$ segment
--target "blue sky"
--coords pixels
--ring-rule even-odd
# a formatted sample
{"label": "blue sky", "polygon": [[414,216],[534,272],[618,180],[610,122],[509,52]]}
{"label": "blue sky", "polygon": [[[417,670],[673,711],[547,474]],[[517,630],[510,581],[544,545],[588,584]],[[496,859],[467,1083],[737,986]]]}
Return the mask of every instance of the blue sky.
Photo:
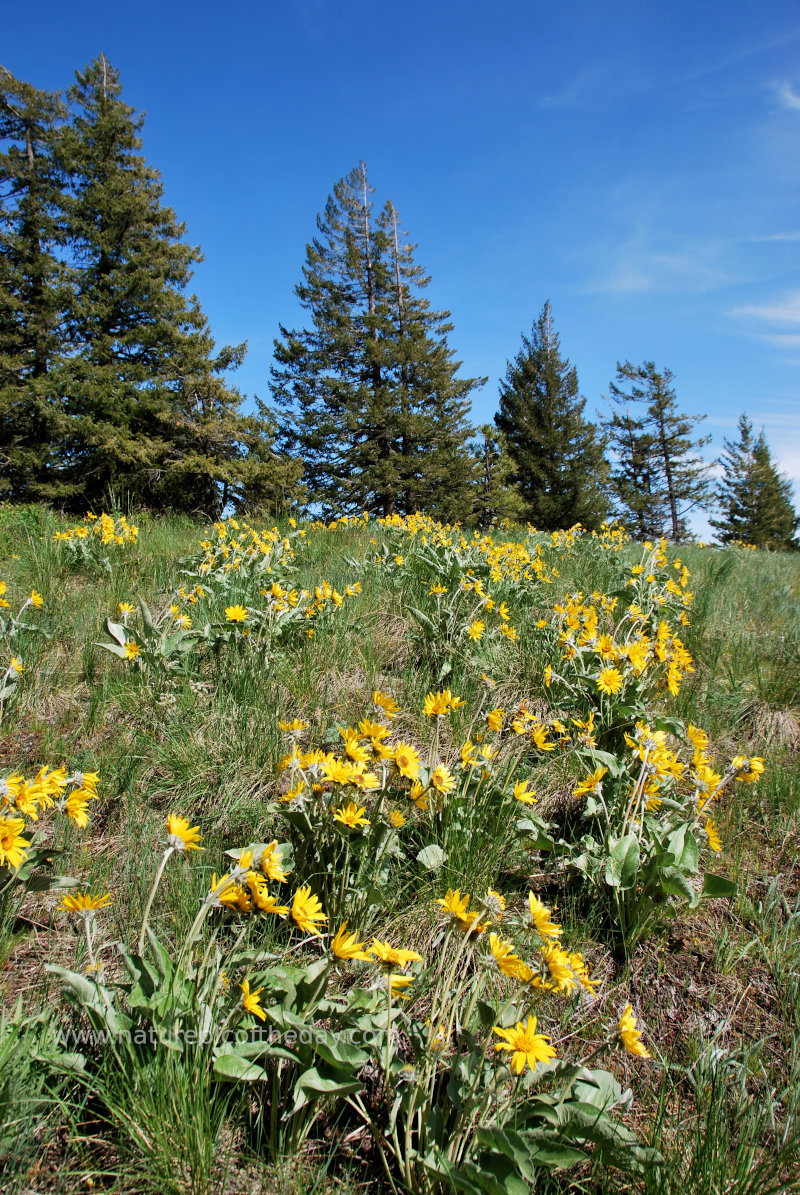
{"label": "blue sky", "polygon": [[219,343],[249,340],[250,352],[237,380],[241,390],[266,396],[272,344],[279,321],[291,325],[300,317],[293,291],[317,214],[336,180],[364,158],[379,202],[391,197],[432,280],[429,298],[453,313],[452,344],[469,375],[489,375],[488,385],[474,398],[474,421],[489,421],[497,406],[497,381],[548,297],[563,350],[576,366],[590,415],[600,408],[618,359],[650,360],[673,369],[681,407],[705,415],[716,453],[744,409],[764,431],[781,466],[800,484],[800,7],[791,2],[578,0],[570,5],[511,0],[382,4],[372,0],[291,0],[233,3],[58,4],[31,0],[5,16],[0,62],[39,87],[58,89],[102,50],[120,71],[125,101],[147,112],[143,152],[164,178],[166,197],[206,255],[193,282]]}

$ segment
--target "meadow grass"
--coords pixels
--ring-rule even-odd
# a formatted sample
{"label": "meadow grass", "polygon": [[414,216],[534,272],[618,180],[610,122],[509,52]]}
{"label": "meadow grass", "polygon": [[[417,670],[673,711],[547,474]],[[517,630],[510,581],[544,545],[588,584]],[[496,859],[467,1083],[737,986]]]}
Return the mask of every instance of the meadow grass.
{"label": "meadow grass", "polygon": [[[460,641],[452,652],[418,620],[433,577],[411,567],[413,538],[371,522],[311,530],[295,546],[290,585],[361,588],[306,633],[259,654],[240,639],[205,654],[195,675],[152,671],[116,658],[99,645],[110,641],[104,623],[125,601],[163,612],[187,580],[183,573],[209,528],[188,519],[139,519],[139,540],[95,567],[75,558],[54,536],[69,524],[48,509],[0,509],[0,574],[10,600],[41,593],[37,622],[48,635],[17,636],[2,649],[23,656],[24,672],[0,724],[0,776],[58,766],[102,777],[87,829],[59,823],[57,871],[77,877],[86,891],[114,893],[102,925],[107,939],[133,944],[159,860],[167,814],[181,814],[202,832],[204,853],[170,860],[151,912],[150,927],[166,945],[183,941],[228,848],[286,838],[277,765],[288,748],[278,720],[303,719],[307,745],[340,750],[340,728],[373,716],[372,691],[389,691],[400,706],[392,735],[452,763],[466,739],[489,743],[485,717],[493,707],[553,708],[543,670],[552,657],[537,625],[566,593],[610,592],[641,553],[640,545],[539,537],[548,578],[514,586],[486,584],[499,600],[506,593],[518,640]],[[364,905],[360,929],[423,951],[441,935],[434,901],[447,890],[501,889],[513,910],[534,890],[557,913],[571,947],[580,951],[599,984],[594,1002],[575,993],[547,1002],[548,1034],[589,1050],[603,1040],[606,1024],[632,1003],[651,1059],[614,1054],[608,1067],[634,1095],[624,1120],[663,1160],[628,1169],[588,1158],[572,1170],[538,1169],[535,1190],[754,1195],[800,1190],[800,864],[800,560],[795,556],[688,546],[668,550],[689,568],[693,598],[684,640],[695,662],[676,695],[659,697],[658,713],[703,727],[718,758],[739,753],[767,760],[758,784],[736,784],[714,814],[725,849],[713,869],[737,883],[737,896],[685,908],[626,945],[571,866],[527,846],[512,817],[444,810],[435,825],[440,865],[428,869],[416,856],[431,840],[431,822],[407,820],[397,858]],[[59,892],[17,892],[0,893],[0,947],[4,1019],[0,1025],[2,1191],[288,1192],[392,1189],[374,1143],[347,1105],[330,1100],[310,1117],[281,1122],[277,1114],[287,1089],[215,1082],[211,1053],[159,1050],[118,1060],[100,1049],[87,1073],[59,1054],[52,1026],[79,1019],[46,964],[83,970],[89,960],[79,930],[59,908]],[[515,754],[514,735],[502,734],[494,767],[532,778],[540,812],[568,838],[584,832],[572,797],[576,763],[570,753]],[[246,925],[242,947],[293,959],[275,919]],[[426,695],[447,686],[466,703],[437,723],[421,714]],[[525,528],[492,530],[496,542],[526,539]],[[113,982],[124,980],[108,954]]]}

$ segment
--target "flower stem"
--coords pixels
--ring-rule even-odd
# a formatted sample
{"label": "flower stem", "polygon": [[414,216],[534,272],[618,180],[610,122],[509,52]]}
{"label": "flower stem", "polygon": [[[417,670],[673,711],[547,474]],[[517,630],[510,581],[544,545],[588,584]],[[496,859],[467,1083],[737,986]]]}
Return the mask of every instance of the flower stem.
{"label": "flower stem", "polygon": [[173,846],[168,846],[165,851],[157,871],[151,891],[148,898],[143,917],[138,943],[138,954],[143,956],[147,925],[153,902],[168,859],[175,849]]}

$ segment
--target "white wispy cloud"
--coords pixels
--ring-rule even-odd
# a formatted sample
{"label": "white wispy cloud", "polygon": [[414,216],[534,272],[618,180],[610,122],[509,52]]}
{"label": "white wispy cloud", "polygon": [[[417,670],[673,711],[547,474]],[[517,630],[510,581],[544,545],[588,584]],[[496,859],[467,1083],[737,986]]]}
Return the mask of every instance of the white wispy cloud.
{"label": "white wispy cloud", "polygon": [[668,290],[704,292],[727,284],[732,280],[716,259],[715,247],[698,245],[672,250],[659,250],[647,247],[645,242],[638,238],[605,252],[605,265],[581,289],[586,293],[601,293],[622,297],[639,293]]}
{"label": "white wispy cloud", "polygon": [[761,235],[754,235],[741,238],[741,240],[751,243],[773,243],[800,242],[800,231],[783,232]]}
{"label": "white wispy cloud", "polygon": [[[800,344],[800,290],[789,290],[778,298],[765,303],[740,306],[731,310],[729,314],[734,317],[753,320],[765,327],[758,335],[766,337],[776,344],[791,345]],[[770,331],[765,325],[797,327],[798,333],[782,331]]]}
{"label": "white wispy cloud", "polygon": [[778,100],[783,107],[789,110],[800,111],[800,93],[796,92],[793,87],[789,82],[782,82],[775,87]]}

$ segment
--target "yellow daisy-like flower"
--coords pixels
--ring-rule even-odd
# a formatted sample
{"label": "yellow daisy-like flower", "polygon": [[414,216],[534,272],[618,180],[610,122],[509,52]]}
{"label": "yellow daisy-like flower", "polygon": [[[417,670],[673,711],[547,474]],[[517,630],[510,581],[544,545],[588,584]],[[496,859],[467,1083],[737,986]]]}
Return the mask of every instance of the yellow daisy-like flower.
{"label": "yellow daisy-like flower", "polygon": [[423,712],[428,718],[441,717],[448,714],[451,708],[448,700],[444,693],[440,691],[436,693],[430,692],[426,695],[423,706]]}
{"label": "yellow daisy-like flower", "polygon": [[416,951],[390,946],[392,945],[373,937],[372,945],[368,949],[370,954],[374,956],[386,972],[390,972],[394,970],[405,968],[410,962],[422,962],[422,957]]}
{"label": "yellow daisy-like flower", "polygon": [[416,779],[413,783],[409,792],[409,797],[421,811],[425,812],[428,808],[428,795],[420,780]]}
{"label": "yellow daisy-like flower", "polygon": [[124,654],[126,659],[130,661],[134,660],[140,655],[141,649],[139,645],[132,641],[128,640],[124,645]]}
{"label": "yellow daisy-like flower", "polygon": [[468,919],[467,910],[470,898],[469,894],[465,894],[462,898],[460,890],[448,889],[445,898],[436,898],[434,903],[438,903],[455,921],[464,922]]}
{"label": "yellow daisy-like flower", "polygon": [[19,657],[13,656],[10,661],[9,670],[20,675],[23,673],[24,669],[21,659]]}
{"label": "yellow daisy-like flower", "polygon": [[295,893],[291,908],[291,916],[303,932],[318,936],[320,932],[317,927],[317,923],[327,922],[327,917],[322,911],[321,903],[316,895],[312,895],[310,885],[299,888]]}
{"label": "yellow daisy-like flower", "polygon": [[331,948],[335,956],[344,960],[354,960],[370,961],[370,955],[365,951],[365,942],[358,942],[356,932],[347,933],[347,921],[345,921],[331,941]]}
{"label": "yellow daisy-like flower", "polygon": [[373,703],[377,708],[382,710],[385,716],[391,720],[396,716],[400,708],[396,701],[387,693],[380,690],[375,690],[372,694],[372,699]]}
{"label": "yellow daisy-like flower", "polygon": [[710,849],[715,853],[721,852],[722,848],[722,843],[717,830],[715,822],[711,819],[707,819],[704,827],[707,837]]}
{"label": "yellow daisy-like flower", "polygon": [[550,989],[559,993],[569,993],[579,986],[579,981],[574,974],[571,966],[568,952],[564,950],[555,942],[548,942],[539,949],[548,970],[550,978],[546,985]]}
{"label": "yellow daisy-like flower", "polygon": [[263,987],[251,992],[248,979],[239,985],[242,992],[242,996],[241,1003],[245,1010],[261,1019],[262,1021],[266,1021],[266,1014],[260,1005],[260,993],[264,990]]}
{"label": "yellow daisy-like flower", "polygon": [[226,620],[230,622],[242,622],[246,621],[248,614],[247,610],[239,604],[225,608],[225,612]]}
{"label": "yellow daisy-like flower", "polygon": [[486,720],[490,730],[494,732],[498,732],[502,730],[504,718],[504,712],[501,708],[497,708],[488,713]]}
{"label": "yellow daisy-like flower", "polygon": [[135,613],[135,607],[130,602],[120,602],[117,607],[118,613],[123,615]]}
{"label": "yellow daisy-like flower", "polygon": [[68,894],[62,897],[61,908],[66,911],[72,912],[84,917],[92,915],[97,909],[105,907],[111,903],[112,897],[109,892],[103,895],[77,894]]}
{"label": "yellow daisy-like flower", "polygon": [[372,740],[378,740],[379,742],[389,734],[389,728],[381,723],[365,718],[358,723],[358,729],[362,737]]}
{"label": "yellow daisy-like flower", "polygon": [[531,922],[541,937],[547,939],[553,939],[561,936],[563,931],[561,925],[551,920],[551,912],[530,890],[528,899]]}
{"label": "yellow daisy-like flower", "polygon": [[513,797],[520,802],[531,805],[536,803],[535,790],[529,790],[528,786],[530,782],[529,780],[515,782],[513,793]]}
{"label": "yellow daisy-like flower", "polygon": [[363,816],[366,810],[366,806],[359,807],[356,802],[352,801],[333,812],[333,820],[353,829],[363,826],[370,826],[370,821]]}
{"label": "yellow daisy-like flower", "polygon": [[599,691],[605,694],[615,694],[621,691],[623,684],[623,676],[617,668],[610,667],[602,670],[599,675],[596,682]]}
{"label": "yellow daisy-like flower", "polygon": [[282,906],[277,903],[277,899],[268,892],[267,883],[264,877],[253,871],[248,871],[246,881],[254,906],[260,913],[284,916],[290,912],[288,906]]}
{"label": "yellow daisy-like flower", "polygon": [[286,882],[287,874],[283,868],[282,856],[278,849],[278,840],[273,840],[262,852],[259,864],[261,870],[269,880],[277,882]]}
{"label": "yellow daisy-like flower", "polygon": [[42,608],[43,604],[43,599],[42,595],[34,590],[32,590],[30,597],[30,601],[33,606],[37,608]]}
{"label": "yellow daisy-like flower", "polygon": [[7,861],[13,869],[21,866],[25,858],[27,848],[30,846],[30,841],[20,835],[26,825],[22,818],[2,818],[0,822],[0,865],[5,865]]}
{"label": "yellow daisy-like flower", "polygon": [[187,819],[176,815],[169,814],[166,822],[169,845],[178,851],[203,850],[198,844],[203,840],[199,832],[199,827],[190,827]]}
{"label": "yellow daisy-like flower", "polygon": [[493,932],[489,935],[490,955],[493,965],[504,975],[510,978],[519,978],[522,961],[515,953],[513,943],[504,940]]}
{"label": "yellow daisy-like flower", "polygon": [[598,786],[601,786],[603,778],[607,773],[607,769],[599,766],[594,772],[589,775],[576,786],[573,794],[576,799],[589,793],[598,793]]}
{"label": "yellow daisy-like flower", "polygon": [[435,583],[429,590],[429,595],[440,596],[448,592],[447,587],[439,583]]}
{"label": "yellow daisy-like flower", "polygon": [[276,898],[268,893],[267,883],[264,877],[253,871],[248,871],[246,878],[246,884],[252,898],[252,903],[258,911],[264,914],[274,914],[280,916],[288,915],[289,907],[278,905]]}
{"label": "yellow daisy-like flower", "polygon": [[652,1057],[641,1042],[641,1032],[636,1027],[636,1018],[633,1014],[631,1005],[627,1004],[620,1019],[619,1026],[619,1037],[626,1050],[632,1054],[644,1058]]}
{"label": "yellow daisy-like flower", "polygon": [[494,1044],[495,1051],[506,1050],[512,1051],[510,1066],[519,1076],[527,1065],[534,1071],[538,1062],[548,1062],[557,1056],[555,1050],[550,1043],[551,1039],[547,1036],[536,1033],[537,1021],[536,1016],[528,1016],[527,1023],[519,1022],[511,1030],[495,1026],[493,1031],[506,1040]]}
{"label": "yellow daisy-like flower", "polygon": [[467,629],[467,635],[475,642],[479,641],[483,636],[485,628],[485,622],[477,618]]}
{"label": "yellow daisy-like flower", "polygon": [[445,765],[439,764],[434,770],[430,777],[430,784],[438,792],[442,794],[447,794],[453,791],[456,787],[456,780]]}
{"label": "yellow daisy-like flower", "polygon": [[[739,773],[736,778],[738,782],[753,783],[758,781],[763,774],[765,769],[764,759],[759,757],[752,757],[745,760],[744,766],[740,765]],[[738,760],[733,760],[735,765]]]}
{"label": "yellow daisy-like flower", "polygon": [[399,829],[406,823],[406,819],[402,813],[396,810],[389,813],[389,822],[395,829]]}
{"label": "yellow daisy-like flower", "polygon": [[408,779],[415,780],[419,777],[422,762],[421,758],[413,746],[404,742],[398,742],[394,750],[394,762],[399,774]]}
{"label": "yellow daisy-like flower", "polygon": [[88,808],[88,801],[91,794],[87,794],[85,790],[79,789],[72,792],[67,799],[65,804],[64,809],[73,824],[79,828],[84,828],[89,825]]}
{"label": "yellow daisy-like flower", "polygon": [[398,996],[403,999],[410,999],[409,995],[405,994],[404,989],[409,985],[413,983],[415,977],[412,975],[404,975],[395,973],[390,976],[389,980],[392,997]]}
{"label": "yellow daisy-like flower", "polygon": [[309,723],[303,720],[295,718],[291,722],[282,720],[279,720],[278,725],[281,730],[285,733],[293,735],[298,733],[308,728]]}

